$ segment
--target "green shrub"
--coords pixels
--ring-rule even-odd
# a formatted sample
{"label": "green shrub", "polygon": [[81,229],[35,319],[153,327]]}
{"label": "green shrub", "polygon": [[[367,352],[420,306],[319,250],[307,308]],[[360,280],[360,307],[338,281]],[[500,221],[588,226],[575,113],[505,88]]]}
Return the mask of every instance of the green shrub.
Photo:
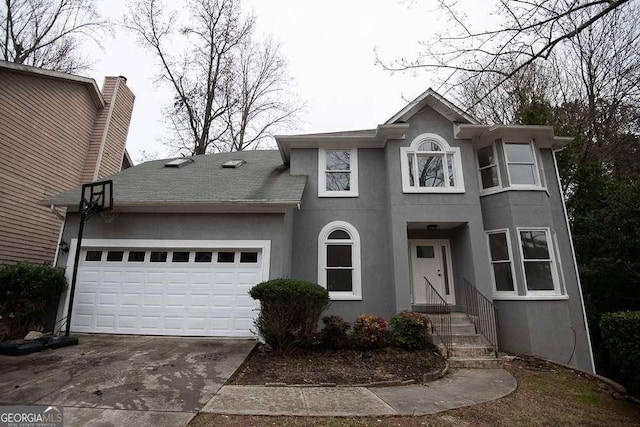
{"label": "green shrub", "polygon": [[431,331],[431,325],[427,316],[422,313],[407,311],[403,311],[393,316],[390,322],[393,328],[393,336],[395,344],[409,350],[415,350],[425,348],[428,344]]}
{"label": "green shrub", "polygon": [[324,326],[320,333],[320,339],[321,343],[325,348],[336,349],[340,349],[348,347],[350,345],[348,331],[351,327],[350,323],[346,321],[341,317],[336,315],[322,317],[322,319]]}
{"label": "green shrub", "polygon": [[327,290],[314,283],[289,279],[274,279],[254,286],[249,292],[252,298],[260,301],[261,305],[260,313],[255,323],[258,332],[269,345],[277,352],[281,354],[286,354],[311,345],[316,334],[318,322],[322,312],[329,304],[329,298]]}
{"label": "green shrub", "polygon": [[620,380],[628,387],[631,392],[636,393],[640,393],[640,311],[632,312],[616,312],[603,314],[600,323],[602,341],[603,345],[608,352],[611,361],[614,368],[618,372]]}
{"label": "green shrub", "polygon": [[49,301],[54,298],[58,298],[62,292],[66,289],[67,285],[63,270],[46,265],[23,263],[19,263],[0,267],[0,315],[8,328],[8,334],[5,338],[19,338],[24,336],[29,330],[38,328],[42,322],[42,316],[46,309]]}
{"label": "green shrub", "polygon": [[352,334],[354,341],[360,348],[372,348],[381,347],[385,344],[385,340],[387,327],[387,322],[380,316],[362,314],[354,322]]}

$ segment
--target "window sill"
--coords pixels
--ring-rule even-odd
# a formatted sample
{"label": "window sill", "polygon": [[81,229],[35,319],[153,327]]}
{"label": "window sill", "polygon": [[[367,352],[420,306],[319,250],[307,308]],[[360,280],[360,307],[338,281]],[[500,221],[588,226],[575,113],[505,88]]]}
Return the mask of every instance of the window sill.
{"label": "window sill", "polygon": [[318,197],[325,198],[355,198],[359,197],[358,193],[353,191],[347,192],[331,192],[328,191],[324,192],[319,192]]}
{"label": "window sill", "polygon": [[506,295],[497,295],[495,294],[492,296],[493,300],[513,300],[534,301],[538,300],[542,301],[547,300],[568,300],[570,296],[566,295]]}
{"label": "window sill", "polygon": [[424,194],[460,194],[465,193],[465,188],[430,188],[426,189],[409,187],[403,187],[403,193]]}
{"label": "window sill", "polygon": [[494,188],[486,190],[482,190],[480,193],[480,197],[501,193],[509,191],[537,191],[548,192],[546,188],[542,187],[537,187],[533,186],[529,187],[514,187]]}
{"label": "window sill", "polygon": [[337,294],[337,295],[330,292],[329,295],[330,300],[335,301],[361,301],[363,297],[355,295],[351,295],[341,294],[343,295]]}

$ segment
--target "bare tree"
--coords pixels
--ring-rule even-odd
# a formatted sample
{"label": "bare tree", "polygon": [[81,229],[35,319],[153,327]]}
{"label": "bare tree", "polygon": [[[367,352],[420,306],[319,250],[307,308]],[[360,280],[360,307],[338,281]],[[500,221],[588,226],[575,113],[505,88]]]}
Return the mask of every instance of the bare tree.
{"label": "bare tree", "polygon": [[237,67],[227,94],[227,103],[230,107],[224,119],[228,130],[225,135],[228,151],[239,151],[251,148],[257,148],[262,141],[284,126],[289,126],[302,106],[293,101],[294,97],[291,93],[291,80],[286,74],[286,63],[280,53],[278,44],[272,38],[267,38],[262,44],[249,40],[241,45],[234,61]]}
{"label": "bare tree", "polygon": [[90,60],[84,57],[80,51],[83,41],[91,40],[100,45],[99,39],[109,28],[109,23],[101,18],[96,9],[94,0],[3,0],[0,6],[0,13],[3,17],[0,21],[0,55],[3,60],[64,72],[77,72],[90,67]]}
{"label": "bare tree", "polygon": [[165,117],[175,134],[164,141],[173,149],[183,154],[197,155],[212,152],[242,150],[257,145],[275,125],[282,124],[295,112],[282,101],[287,81],[284,64],[276,45],[270,42],[259,45],[251,41],[255,17],[242,15],[240,0],[191,0],[186,8],[187,16],[181,16],[174,10],[169,9],[161,0],[142,0],[131,8],[124,22],[125,26],[136,34],[141,42],[150,49],[158,60],[160,69],[159,81],[168,84],[174,92],[173,102],[165,109]]}
{"label": "bare tree", "polygon": [[[231,66],[232,51],[249,35],[253,25],[253,18],[242,17],[238,0],[193,0],[188,3],[189,17],[186,25],[176,30],[177,12],[168,10],[160,0],[143,0],[130,9],[124,25],[136,34],[141,42],[152,50],[160,63],[159,80],[167,83],[173,88],[175,95],[173,104],[166,109],[165,115],[175,132],[174,148],[196,155],[220,149],[216,145],[226,130],[220,125],[228,107],[225,93],[232,73]],[[182,54],[173,54],[172,50],[181,50]],[[183,39],[176,40],[177,35]]]}
{"label": "bare tree", "polygon": [[377,60],[385,69],[393,71],[420,69],[445,72],[442,81],[447,90],[460,83],[460,74],[464,74],[464,79],[473,79],[480,75],[496,75],[495,83],[486,88],[486,95],[492,92],[502,84],[538,60],[547,59],[555,49],[576,37],[614,11],[623,9],[634,4],[628,0],[558,0],[551,2],[547,0],[498,0],[495,15],[504,19],[496,28],[477,30],[472,28],[462,12],[456,8],[456,2],[449,0],[438,0],[439,8],[449,20],[451,24],[447,33],[437,35],[435,40],[420,43],[424,49],[415,59],[399,59],[391,63]]}
{"label": "bare tree", "polygon": [[640,19],[640,8],[630,6],[623,10],[615,10],[552,52],[545,61],[532,63],[504,81],[501,74],[463,72],[458,77],[460,82],[454,90],[462,104],[470,108],[470,112],[482,121],[493,123],[524,123],[522,112],[538,106],[541,114],[546,107],[546,115],[538,114],[536,124],[554,124],[559,132],[574,136],[575,140],[562,156],[564,162],[563,181],[565,191],[570,194],[578,183],[580,166],[587,163],[594,164],[606,171],[621,173],[638,170],[632,154],[636,150],[628,135],[640,134],[640,56],[639,52],[640,28],[637,23]]}

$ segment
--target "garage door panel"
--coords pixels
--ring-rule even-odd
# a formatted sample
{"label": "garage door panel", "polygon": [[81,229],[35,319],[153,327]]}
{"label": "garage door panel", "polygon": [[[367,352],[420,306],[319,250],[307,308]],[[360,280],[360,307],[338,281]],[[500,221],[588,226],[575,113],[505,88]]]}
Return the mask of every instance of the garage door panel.
{"label": "garage door panel", "polygon": [[165,304],[167,308],[186,309],[186,295],[183,293],[167,293],[166,296],[166,304]]}
{"label": "garage door panel", "polygon": [[[110,250],[98,248],[92,250],[102,251],[103,257],[88,257],[98,261],[87,261],[84,252],[81,257],[72,323],[72,330],[79,332],[94,332],[163,335],[251,337],[257,304],[248,294],[249,289],[262,280],[261,254],[258,250],[257,262],[252,262],[256,257],[241,256],[241,250],[223,250],[227,252],[234,252],[233,263],[218,262],[218,257],[213,249],[211,257],[205,257],[207,262],[195,262],[195,250],[191,250],[188,263],[172,262],[171,250],[164,261],[150,255],[151,249],[143,250],[136,247],[135,252],[145,252],[144,262],[129,262],[126,248],[121,249],[125,255],[118,259],[109,259]],[[226,253],[226,260],[232,258]]]}
{"label": "garage door panel", "polygon": [[192,293],[187,300],[189,301],[187,309],[197,309],[195,310],[203,309],[209,307],[210,295],[209,293],[196,294]]}
{"label": "garage door panel", "polygon": [[217,309],[233,306],[234,300],[234,296],[236,295],[226,295],[217,293],[212,296],[212,308]]}
{"label": "garage door panel", "polygon": [[86,292],[78,291],[80,292],[76,292],[76,297],[75,295],[76,303],[79,306],[86,306],[93,307],[95,303],[95,293],[93,292]]}
{"label": "garage door panel", "polygon": [[124,307],[139,307],[141,300],[141,292],[124,292],[120,294],[120,305]]}
{"label": "garage door panel", "polygon": [[93,315],[89,314],[73,314],[73,316],[74,324],[79,327],[86,328],[91,328],[93,325]]}
{"label": "garage door panel", "polygon": [[120,330],[128,330],[132,332],[135,331],[137,320],[137,316],[131,315],[119,315],[117,321],[117,329]]}
{"label": "garage door panel", "polygon": [[145,308],[162,308],[163,304],[163,295],[160,293],[143,293],[143,302],[142,306]]}
{"label": "garage door panel", "polygon": [[118,305],[118,293],[116,292],[100,292],[99,295],[99,301],[98,303],[100,306],[115,307]]}
{"label": "garage door panel", "polygon": [[116,324],[116,314],[98,314],[95,318],[95,325],[97,328],[110,329],[114,329]]}
{"label": "garage door panel", "polygon": [[234,304],[238,307],[245,308],[253,308],[255,304],[254,300],[249,296],[242,295],[238,295],[236,299],[236,303]]}
{"label": "garage door panel", "polygon": [[120,284],[122,281],[122,271],[118,270],[115,271],[111,269],[101,269],[99,274],[102,274],[102,278],[101,283],[104,284]]}
{"label": "garage door panel", "polygon": [[159,331],[163,330],[163,319],[158,315],[141,315],[140,318],[140,326],[143,331]]}
{"label": "garage door panel", "polygon": [[139,285],[144,283],[144,273],[141,271],[133,271],[129,270],[124,272],[124,283],[128,285]]}

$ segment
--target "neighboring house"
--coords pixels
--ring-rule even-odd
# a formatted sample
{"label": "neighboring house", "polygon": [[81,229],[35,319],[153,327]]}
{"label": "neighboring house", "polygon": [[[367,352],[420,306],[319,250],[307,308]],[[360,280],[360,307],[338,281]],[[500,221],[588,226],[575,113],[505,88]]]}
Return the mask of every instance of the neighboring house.
{"label": "neighboring house", "polygon": [[52,263],[58,246],[64,210],[58,211],[59,217],[50,212],[50,207],[37,204],[39,200],[117,172],[133,165],[124,148],[134,101],[134,97],[123,77],[106,77],[101,93],[93,79],[0,61],[0,265],[20,261]]}
{"label": "neighboring house", "polygon": [[[532,353],[594,371],[580,287],[554,156],[570,140],[554,136],[551,126],[491,126],[481,124],[430,89],[383,124],[369,130],[276,137],[279,150],[230,153],[144,163],[113,176],[115,207],[122,213],[110,224],[95,216],[86,224],[71,328],[75,331],[137,334],[250,336],[255,311],[247,290],[257,282],[278,277],[292,277],[316,282],[328,288],[332,302],[330,311],[351,320],[363,312],[389,318],[400,310],[426,308],[426,277],[456,311],[465,307],[465,287],[471,286],[497,305],[501,349],[521,353]],[[51,197],[46,203],[69,207],[63,238],[73,249],[57,259],[70,273],[77,235],[79,190]]]}

